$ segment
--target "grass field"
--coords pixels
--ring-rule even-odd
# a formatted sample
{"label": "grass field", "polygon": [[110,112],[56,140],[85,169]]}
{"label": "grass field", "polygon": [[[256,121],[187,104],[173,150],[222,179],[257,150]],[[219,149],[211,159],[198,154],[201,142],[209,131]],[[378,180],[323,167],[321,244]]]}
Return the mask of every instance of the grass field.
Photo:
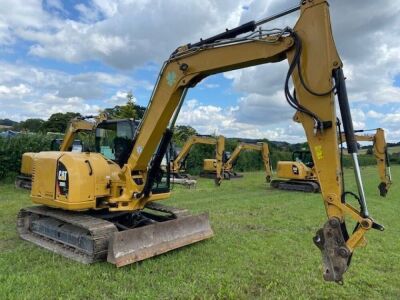
{"label": "grass field", "polygon": [[[395,165],[392,169],[395,183],[386,198],[379,198],[377,189],[378,179],[375,168],[370,167],[363,169],[366,191],[372,216],[387,227],[385,232],[370,231],[367,236],[369,243],[366,247],[356,251],[350,268],[345,275],[344,286],[323,282],[320,252],[312,243],[312,237],[326,219],[320,195],[277,191],[266,188],[262,173],[247,173],[243,179],[223,182],[220,188],[214,187],[212,181],[200,180],[196,190],[190,190],[175,186],[173,196],[166,204],[189,208],[194,212],[208,211],[215,234],[213,239],[190,246],[132,265],[118,269],[107,263],[99,263],[92,265],[82,265],[46,251],[19,239],[15,227],[16,214],[21,207],[30,205],[28,192],[14,189],[11,184],[0,183],[0,298],[5,299],[205,299],[213,298],[242,299],[306,299],[310,298],[327,299],[337,298],[354,299],[400,299],[400,222],[398,218],[400,210],[399,193],[400,167]],[[347,169],[346,173],[349,182],[353,171]]]}

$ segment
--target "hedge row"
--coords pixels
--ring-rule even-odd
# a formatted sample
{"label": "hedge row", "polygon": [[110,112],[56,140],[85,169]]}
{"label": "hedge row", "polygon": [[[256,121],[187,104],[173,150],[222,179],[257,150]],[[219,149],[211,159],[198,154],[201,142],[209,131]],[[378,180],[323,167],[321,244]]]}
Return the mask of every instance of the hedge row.
{"label": "hedge row", "polygon": [[[26,152],[36,152],[50,150],[51,140],[55,137],[38,134],[22,134],[12,138],[0,138],[0,180],[9,177],[15,176],[20,170],[22,154]],[[207,145],[195,145],[191,150],[190,154],[187,159],[187,171],[191,174],[196,175],[201,172],[204,158],[214,158],[214,147]],[[246,151],[241,153],[235,166],[235,170],[241,172],[248,171],[263,170],[263,165],[261,158],[261,153],[252,151]],[[271,154],[271,160],[274,171],[276,169],[276,165],[279,160],[291,160],[291,152],[273,151]],[[376,161],[373,155],[360,155],[360,166],[375,165]],[[352,163],[349,155],[344,155],[343,164],[346,167],[350,167]],[[227,150],[232,152],[234,147],[232,143],[227,143]],[[80,139],[84,140],[86,145],[91,143],[83,135]],[[393,159],[392,162],[399,163],[400,158]]]}
{"label": "hedge row", "polygon": [[14,177],[20,170],[22,154],[26,152],[36,152],[49,150],[50,148],[52,137],[40,134],[21,134],[11,138],[0,138],[0,180],[9,177]]}

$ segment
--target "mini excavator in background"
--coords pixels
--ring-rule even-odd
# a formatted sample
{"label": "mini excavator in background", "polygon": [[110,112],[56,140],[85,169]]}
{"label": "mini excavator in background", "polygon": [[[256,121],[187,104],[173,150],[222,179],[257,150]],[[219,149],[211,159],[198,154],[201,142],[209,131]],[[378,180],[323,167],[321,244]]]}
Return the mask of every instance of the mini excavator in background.
{"label": "mini excavator in background", "polygon": [[302,150],[303,151],[294,151],[292,154],[292,161],[278,161],[277,166],[276,177],[279,179],[273,179],[270,184],[272,188],[290,191],[317,192],[321,191],[317,176],[312,157],[311,152]]}
{"label": "mini excavator in background", "polygon": [[[266,181],[269,182],[271,181],[272,173],[271,162],[270,164],[269,148],[267,143],[257,143],[257,144],[241,142],[237,146],[231,154],[228,154],[228,152],[225,152],[222,169],[223,169],[223,179],[227,179],[240,178],[244,176],[234,171],[234,167],[241,152],[247,150],[258,151],[261,153],[262,159],[264,165],[266,176]],[[209,159],[204,161],[203,169],[209,172],[216,172],[217,161]]]}
{"label": "mini excavator in background", "polygon": [[[365,234],[371,229],[385,229],[372,219],[368,210],[358,160],[357,147],[347,95],[342,64],[334,43],[331,28],[328,2],[321,0],[303,0],[300,5],[270,17],[257,21],[252,21],[212,37],[178,47],[163,64],[144,116],[133,135],[121,137],[129,150],[125,158],[116,163],[101,153],[41,152],[35,155],[31,200],[38,205],[21,209],[18,215],[17,227],[21,238],[78,261],[89,262],[106,259],[120,267],[135,262],[193,243],[212,237],[213,232],[210,226],[207,214],[192,215],[186,210],[168,207],[154,202],[170,197],[169,188],[156,188],[162,177],[160,166],[171,140],[174,126],[187,91],[208,76],[232,70],[288,60],[289,66],[284,85],[284,91],[287,102],[296,110],[294,120],[301,123],[305,131],[317,174],[328,219],[314,238],[314,243],[321,250],[324,280],[341,283],[356,248],[365,245]],[[348,150],[352,158],[358,191],[357,196],[360,208],[353,207],[346,199],[339,156],[335,93],[339,104]],[[266,30],[259,26],[270,21],[299,10],[300,15],[294,28]],[[346,227],[346,217],[356,221],[357,227],[348,233]],[[113,141],[117,142],[119,136],[114,136]],[[293,94],[290,81],[295,89]]]}
{"label": "mini excavator in background", "polygon": [[[278,179],[271,180],[271,187],[283,190],[287,190],[309,192],[320,192],[320,186],[314,167],[314,163],[310,151],[295,151],[292,155],[292,161],[279,161],[277,165],[277,175]],[[377,161],[378,172],[381,181],[378,186],[380,196],[385,197],[392,183],[392,179],[389,160],[389,157],[383,129],[377,128],[375,134],[365,135],[355,135],[356,141],[373,141],[373,153]],[[339,144],[346,142],[345,134],[343,132],[338,139]],[[365,132],[365,130],[357,130],[354,132]]]}
{"label": "mini excavator in background", "polygon": [[[215,145],[216,159],[214,160],[215,164],[215,171],[212,176],[219,181],[220,176],[222,168],[222,154],[224,150],[225,138],[221,136],[216,137],[204,135],[193,135],[186,141],[180,152],[176,155],[174,160],[171,162],[170,167],[171,178],[174,180],[179,179],[193,179],[190,175],[186,173],[186,160],[192,147],[197,144]],[[220,170],[219,172],[216,170]]]}
{"label": "mini excavator in background", "polygon": [[[373,146],[372,151],[376,159],[380,182],[378,186],[380,196],[385,197],[392,183],[392,178],[389,159],[389,155],[387,149],[384,130],[381,128],[377,128],[375,134],[360,135],[356,135],[356,140],[358,141],[373,142]],[[339,143],[343,143],[346,142],[346,138],[344,134],[342,134],[340,140],[339,138]],[[372,130],[355,130],[356,133],[363,133]]]}
{"label": "mini excavator in background", "polygon": [[[70,121],[63,139],[56,139],[52,140],[50,148],[53,151],[62,151],[82,152],[83,148],[83,144],[79,141],[79,151],[77,150],[75,151],[75,145],[77,141],[75,139],[76,135],[80,132],[92,132],[96,126],[107,119],[106,114],[101,114],[97,116],[92,116],[76,117]],[[31,189],[32,181],[33,168],[33,164],[34,158],[37,153],[31,152],[27,152],[22,155],[20,173],[17,177],[14,185],[18,188]]]}

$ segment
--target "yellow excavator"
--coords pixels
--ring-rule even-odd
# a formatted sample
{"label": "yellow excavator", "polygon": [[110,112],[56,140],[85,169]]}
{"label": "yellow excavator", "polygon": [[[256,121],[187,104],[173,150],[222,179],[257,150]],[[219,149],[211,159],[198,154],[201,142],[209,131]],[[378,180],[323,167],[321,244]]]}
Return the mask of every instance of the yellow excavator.
{"label": "yellow excavator", "polygon": [[216,143],[215,154],[215,159],[203,159],[203,168],[199,175],[204,178],[209,178],[214,179],[215,185],[220,186],[223,179],[223,167],[225,150],[225,138],[222,136],[218,136]]}
{"label": "yellow excavator", "polygon": [[[310,151],[294,151],[292,155],[292,161],[279,161],[277,165],[277,179],[271,180],[271,187],[279,189],[286,190],[309,192],[320,192],[320,186],[312,157]],[[380,182],[378,186],[380,196],[385,197],[392,183],[392,179],[388,153],[383,129],[377,128],[375,134],[363,135],[355,135],[356,141],[373,141],[373,153],[376,158]],[[338,139],[339,144],[346,142],[346,138],[343,132]],[[365,132],[365,130],[355,130],[354,133]]]}
{"label": "yellow excavator", "polygon": [[[192,215],[186,210],[167,207],[155,202],[170,197],[169,189],[158,185],[162,176],[160,166],[172,137],[174,126],[187,91],[209,75],[242,68],[287,60],[289,65],[284,85],[286,100],[296,111],[294,119],[303,125],[321,186],[322,198],[328,219],[313,239],[322,254],[324,279],[341,283],[356,248],[366,244],[365,234],[372,228],[381,230],[385,228],[373,220],[368,210],[358,160],[357,148],[341,62],[334,43],[331,28],[328,2],[320,0],[303,1],[298,6],[259,21],[252,21],[212,37],[178,47],[163,64],[143,118],[132,136],[128,135],[119,136],[120,130],[101,135],[103,141],[112,136],[114,141],[123,138],[130,149],[125,160],[116,163],[101,153],[41,152],[35,156],[31,200],[40,205],[20,209],[17,226],[21,238],[78,261],[89,262],[105,259],[114,264],[121,266],[145,259],[214,236],[206,214]],[[360,208],[353,207],[346,199],[339,156],[335,93],[338,101],[347,142],[347,149],[352,158],[358,191],[357,196]],[[299,10],[300,15],[294,28],[266,30],[259,26],[279,17]],[[347,232],[345,218],[350,218],[357,223],[356,229]],[[295,89],[293,94],[290,81]]]}
{"label": "yellow excavator", "polygon": [[277,179],[273,179],[270,184],[272,188],[290,191],[316,192],[320,192],[320,186],[318,180],[317,175],[311,153],[312,152],[303,150],[299,151],[294,151],[292,154],[292,161],[278,161],[276,175]]}
{"label": "yellow excavator", "polygon": [[[171,177],[178,178],[189,179],[193,179],[190,175],[186,173],[185,167],[187,158],[191,149],[194,145],[199,144],[216,145],[216,155],[221,151],[217,151],[222,148],[223,152],[224,144],[224,137],[220,136],[216,137],[204,135],[193,135],[187,140],[179,153],[171,163],[170,165],[171,171]],[[220,174],[222,172],[216,172],[216,174]],[[217,158],[216,161],[216,168],[217,166]],[[221,171],[221,164],[219,168]]]}
{"label": "yellow excavator", "polygon": [[[234,167],[241,152],[247,150],[257,151],[261,152],[261,154],[265,170],[266,176],[266,181],[270,183],[272,175],[272,170],[270,161],[270,157],[269,148],[267,143],[256,143],[258,144],[241,142],[237,146],[231,154],[225,152],[225,155],[223,163],[223,178],[226,179],[240,178],[244,176],[234,171]],[[216,172],[216,161],[211,160],[207,160],[204,164],[204,170],[212,171]]]}
{"label": "yellow excavator", "polygon": [[[373,142],[373,146],[372,151],[376,159],[380,181],[378,188],[381,197],[385,197],[392,183],[392,178],[389,159],[389,155],[387,149],[384,130],[381,128],[377,128],[375,134],[356,135],[356,140],[358,141]],[[339,142],[342,143],[346,142],[346,138],[343,133]],[[372,130],[355,130],[356,133],[363,133]]]}
{"label": "yellow excavator", "polygon": [[[106,120],[107,120],[107,115],[103,113],[97,116],[92,116],[76,117],[70,121],[64,136],[63,139],[53,139],[51,143],[50,149],[54,151],[63,151],[82,152],[83,148],[81,141],[75,140],[76,135],[80,132],[88,132],[92,131],[96,128],[98,124]],[[17,177],[14,185],[18,188],[31,189],[32,181],[33,168],[33,164],[34,158],[37,153],[31,152],[27,152],[22,155],[20,173]]]}

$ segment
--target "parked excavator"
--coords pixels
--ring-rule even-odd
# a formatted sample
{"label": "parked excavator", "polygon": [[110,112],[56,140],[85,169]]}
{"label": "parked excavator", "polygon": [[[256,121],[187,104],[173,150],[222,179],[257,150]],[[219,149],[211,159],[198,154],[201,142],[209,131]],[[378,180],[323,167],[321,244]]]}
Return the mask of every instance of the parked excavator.
{"label": "parked excavator", "polygon": [[[258,144],[241,142],[237,146],[231,154],[225,152],[222,169],[223,169],[223,178],[229,180],[235,178],[241,178],[244,176],[238,173],[233,169],[241,152],[246,150],[257,151],[261,152],[262,160],[264,165],[266,176],[266,181],[269,183],[272,177],[272,170],[270,161],[270,157],[269,148],[267,143],[256,143]],[[212,172],[216,172],[216,160],[205,160],[204,164],[203,169]]]}
{"label": "parked excavator", "polygon": [[[107,115],[103,113],[97,116],[80,116],[75,118],[70,121],[66,131],[64,135],[63,139],[52,139],[50,147],[51,151],[63,151],[82,152],[83,148],[83,144],[80,140],[76,140],[75,138],[79,132],[88,132],[92,131],[100,123],[107,120]],[[20,173],[16,178],[15,183],[16,187],[30,190],[32,184],[33,164],[34,158],[37,153],[33,152],[27,152],[22,155]]]}
{"label": "parked excavator", "polygon": [[[390,166],[389,156],[386,143],[384,130],[381,128],[377,128],[375,134],[356,135],[356,140],[359,141],[369,142],[373,142],[373,146],[372,151],[376,159],[380,181],[378,188],[381,197],[386,197],[388,191],[392,183],[392,178]],[[346,142],[346,138],[344,134],[342,134],[339,143],[343,143]],[[363,133],[372,130],[355,130],[355,133]]]}
{"label": "parked excavator", "polygon": [[[308,192],[320,192],[320,185],[314,167],[314,163],[310,151],[295,151],[292,155],[292,161],[279,161],[277,165],[277,179],[271,180],[271,187],[283,190],[288,190]],[[356,142],[365,141],[373,141],[373,153],[376,158],[379,176],[381,181],[378,186],[380,196],[385,197],[392,183],[392,179],[389,160],[389,157],[383,129],[377,128],[375,134],[363,135],[355,135]],[[343,132],[338,139],[339,144],[346,142],[346,138]],[[354,130],[355,133],[365,132],[367,130]]]}
{"label": "parked excavator", "polygon": [[218,136],[216,143],[215,154],[215,158],[211,159],[203,159],[203,168],[199,175],[200,177],[214,179],[215,186],[220,186],[223,179],[223,166],[225,155],[225,138],[222,136]]}
{"label": "parked excavator", "polygon": [[277,166],[277,170],[276,175],[277,179],[273,179],[270,184],[272,188],[291,191],[316,192],[320,192],[320,186],[314,166],[314,162],[310,151],[303,150],[299,151],[294,151],[292,154],[292,161],[278,161]]}
{"label": "parked excavator", "polygon": [[220,152],[217,150],[222,148],[222,152],[224,145],[224,137],[222,136],[215,137],[206,135],[193,135],[186,141],[184,145],[180,151],[175,157],[173,161],[171,161],[171,178],[176,179],[194,179],[191,175],[186,173],[186,161],[188,157],[190,151],[193,146],[197,144],[215,145],[217,154]]}
{"label": "parked excavator", "polygon": [[[303,125],[314,162],[314,167],[318,176],[328,220],[317,233],[313,241],[322,253],[324,279],[341,283],[356,248],[365,245],[365,234],[372,228],[383,231],[384,227],[375,222],[369,214],[358,161],[357,148],[341,62],[334,43],[331,28],[328,2],[320,0],[303,0],[300,5],[259,21],[252,21],[212,37],[178,47],[163,64],[144,116],[133,135],[121,137],[130,147],[127,159],[117,164],[100,153],[40,152],[35,157],[31,201],[40,205],[21,209],[18,216],[18,230],[21,237],[43,247],[79,261],[90,262],[107,258],[109,262],[121,266],[145,259],[214,236],[206,214],[190,215],[187,210],[170,208],[154,202],[171,197],[168,188],[156,188],[160,178],[161,163],[171,140],[175,123],[187,91],[209,75],[288,59],[289,67],[284,86],[286,100],[296,111],[294,119]],[[353,161],[358,193],[359,210],[347,202],[340,165],[336,120],[335,93],[339,104],[348,150]],[[279,17],[299,10],[301,14],[294,28],[266,30],[259,26]],[[358,225],[348,233],[345,218],[351,218]],[[293,94],[290,81],[295,89]]]}

